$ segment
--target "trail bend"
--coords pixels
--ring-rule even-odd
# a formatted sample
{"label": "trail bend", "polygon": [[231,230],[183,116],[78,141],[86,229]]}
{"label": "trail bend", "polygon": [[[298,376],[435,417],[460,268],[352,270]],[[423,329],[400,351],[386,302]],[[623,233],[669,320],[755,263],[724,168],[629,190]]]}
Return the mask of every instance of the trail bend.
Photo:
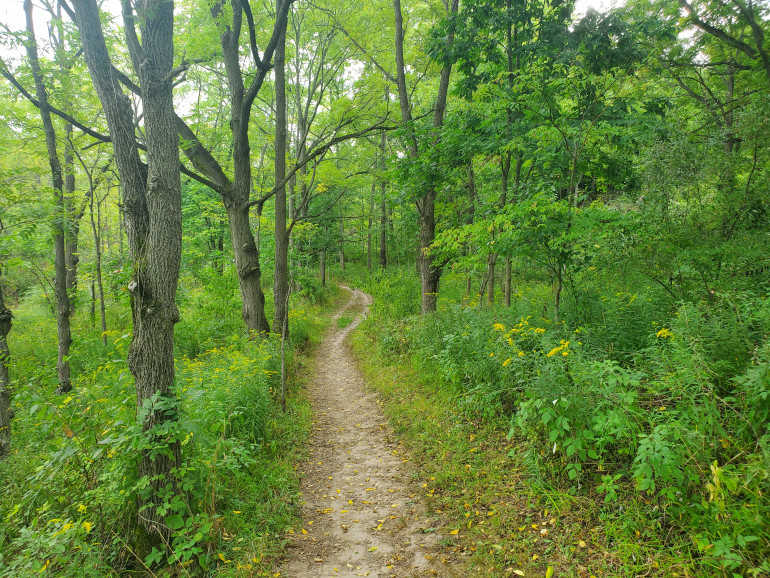
{"label": "trail bend", "polygon": [[449,554],[440,551],[438,533],[434,531],[435,520],[428,516],[410,477],[413,470],[386,420],[378,396],[370,391],[356,366],[346,338],[360,323],[372,301],[370,296],[360,291],[343,287],[351,296],[332,319],[356,315],[348,326],[331,330],[316,353],[314,377],[308,385],[314,413],[310,458],[302,467],[303,526],[287,536],[289,545],[284,563],[276,569],[282,577],[296,578],[353,577],[366,576],[373,578],[436,576],[463,576],[453,569]]}

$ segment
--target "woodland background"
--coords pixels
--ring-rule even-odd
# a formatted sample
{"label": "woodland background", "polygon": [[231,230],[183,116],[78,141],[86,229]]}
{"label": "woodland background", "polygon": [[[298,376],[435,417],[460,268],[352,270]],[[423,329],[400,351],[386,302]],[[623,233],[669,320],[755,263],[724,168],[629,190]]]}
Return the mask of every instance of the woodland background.
{"label": "woodland background", "polygon": [[267,575],[299,513],[296,471],[312,419],[301,386],[307,357],[325,329],[339,278],[373,294],[374,306],[355,343],[366,371],[391,405],[391,418],[420,463],[419,481],[433,507],[464,526],[441,543],[465,554],[474,572],[615,576],[761,576],[770,574],[770,441],[768,199],[770,184],[770,8],[759,0],[629,0],[623,8],[578,15],[562,0],[372,1],[127,0],[99,9],[95,0],[26,0],[23,30],[3,24],[0,96],[0,455],[0,575]]}

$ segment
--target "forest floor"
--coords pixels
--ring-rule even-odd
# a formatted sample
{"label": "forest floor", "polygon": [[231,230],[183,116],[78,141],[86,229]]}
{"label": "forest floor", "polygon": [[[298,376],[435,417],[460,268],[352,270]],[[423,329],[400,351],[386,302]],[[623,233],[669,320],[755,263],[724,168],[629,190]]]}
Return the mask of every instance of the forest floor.
{"label": "forest floor", "polygon": [[[308,382],[309,394],[314,410],[314,418],[309,460],[301,466],[303,511],[303,528],[289,531],[287,552],[275,575],[291,577],[350,577],[367,576],[371,578],[434,576],[464,576],[451,555],[440,546],[442,520],[427,514],[411,471],[409,459],[387,422],[377,395],[371,392],[356,366],[346,338],[357,327],[371,302],[370,295],[343,287],[351,296],[335,316],[336,326],[325,338],[316,353],[314,375]],[[348,318],[353,320],[342,328]]]}

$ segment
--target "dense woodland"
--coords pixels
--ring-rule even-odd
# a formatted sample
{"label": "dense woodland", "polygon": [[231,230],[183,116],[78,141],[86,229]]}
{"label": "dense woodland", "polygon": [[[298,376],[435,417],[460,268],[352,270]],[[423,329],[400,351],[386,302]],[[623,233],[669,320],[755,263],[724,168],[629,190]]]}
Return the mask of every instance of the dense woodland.
{"label": "dense woodland", "polygon": [[[373,294],[374,304],[356,344],[373,372],[398,371],[414,395],[395,418],[422,466],[417,483],[463,531],[448,535],[443,547],[467,554],[469,575],[586,576],[770,576],[770,259],[770,6],[760,0],[634,0],[607,12],[575,13],[571,0],[313,0],[105,0],[23,0],[24,26],[0,22],[0,465],[0,576],[268,575],[298,517],[296,467],[312,420],[301,387],[306,358],[324,331],[340,278]],[[535,513],[564,520],[565,531],[542,534]],[[505,517],[503,505],[515,492],[528,503]]]}

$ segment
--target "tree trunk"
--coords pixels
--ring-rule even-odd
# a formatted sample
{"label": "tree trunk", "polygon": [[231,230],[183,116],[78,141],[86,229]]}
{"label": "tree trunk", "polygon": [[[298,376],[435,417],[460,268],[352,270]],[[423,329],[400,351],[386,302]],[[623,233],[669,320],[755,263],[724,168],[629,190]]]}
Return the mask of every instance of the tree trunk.
{"label": "tree trunk", "polygon": [[326,254],[324,250],[321,250],[319,258],[319,271],[321,283],[321,287],[326,287]]}
{"label": "tree trunk", "polygon": [[92,275],[90,282],[90,316],[92,330],[96,328],[96,284],[96,280],[95,275]]}
{"label": "tree trunk", "polygon": [[487,274],[488,296],[487,300],[489,305],[493,305],[495,298],[495,270],[496,260],[497,254],[493,252],[494,253],[490,254],[487,260]]}
{"label": "tree trunk", "polygon": [[442,271],[441,267],[436,265],[431,256],[427,253],[435,237],[435,191],[431,190],[428,194],[417,202],[419,215],[420,232],[419,237],[419,252],[417,260],[420,275],[422,296],[421,301],[421,313],[425,314],[436,310],[440,278]]}
{"label": "tree trunk", "polygon": [[373,222],[373,217],[375,204],[376,180],[373,180],[372,185],[369,210],[367,230],[367,239],[366,243],[367,257],[367,269],[370,273],[372,270],[372,244]]}
{"label": "tree trunk", "polygon": [[65,236],[66,287],[71,311],[75,310],[77,294],[77,269],[79,260],[78,243],[81,213],[79,214],[71,208],[74,202],[75,184],[75,178],[73,148],[71,137],[73,127],[69,122],[65,126],[64,154],[65,188],[65,202],[68,208],[67,214],[69,219],[64,228]]}
{"label": "tree trunk", "polygon": [[[476,199],[477,197],[476,190],[475,175],[472,155],[468,162],[467,170],[468,178],[468,184],[469,206],[467,212],[466,225],[473,225],[475,217]],[[469,269],[465,287],[464,302],[469,304],[472,287],[473,278],[471,274],[473,270]],[[464,249],[464,254],[469,255],[473,252],[470,243],[466,243]]]}
{"label": "tree trunk", "polygon": [[345,232],[343,219],[340,216],[339,225],[340,238],[339,247],[339,259],[340,267],[343,272],[345,271],[344,239]]}
{"label": "tree trunk", "polygon": [[379,253],[379,265],[381,269],[386,269],[387,265],[387,239],[388,219],[386,199],[386,183],[383,181],[380,186],[381,205],[380,210],[380,230]]}
{"label": "tree trunk", "polygon": [[168,488],[177,488],[172,472],[179,464],[180,445],[176,436],[168,435],[166,425],[178,421],[178,406],[174,392],[173,329],[180,317],[175,302],[181,255],[181,195],[178,141],[173,107],[171,71],[173,62],[173,3],[161,0],[145,0],[140,12],[142,46],[134,27],[134,15],[130,0],[123,0],[124,29],[131,59],[140,82],[143,105],[148,165],[143,166],[136,143],[131,105],[114,73],[100,23],[100,14],[95,0],[73,0],[76,21],[83,47],[83,54],[106,117],[122,186],[125,223],[133,265],[132,278],[129,284],[133,321],[133,336],[128,355],[128,366],[135,378],[138,414],[145,436],[139,456],[139,475],[149,481],[147,488],[139,493],[139,525],[146,533],[146,549],[153,545],[163,549],[171,536],[160,509],[169,499]]}
{"label": "tree trunk", "polygon": [[34,32],[31,0],[25,0],[24,5],[28,38],[26,48],[34,80],[44,129],[48,158],[52,176],[55,200],[54,233],[54,260],[55,274],[54,289],[56,304],[58,348],[57,371],[59,385],[56,392],[65,393],[72,389],[70,378],[69,353],[72,340],[70,325],[70,303],[67,287],[67,270],[65,246],[65,227],[67,216],[64,195],[62,169],[58,155],[55,131],[51,117],[47,94],[39,64],[37,45]]}
{"label": "tree trunk", "polygon": [[507,308],[511,306],[511,297],[512,275],[512,261],[510,256],[506,256],[505,261],[505,276],[503,292],[504,292],[504,304]]}
{"label": "tree trunk", "polygon": [[11,330],[12,322],[12,315],[10,310],[5,306],[4,301],[2,284],[0,282],[0,458],[8,454],[10,450],[11,424],[10,395],[10,383],[8,365],[10,357],[7,341],[7,336]]}
{"label": "tree trunk", "polygon": [[[387,266],[387,237],[388,219],[386,197],[386,183],[384,179],[380,182],[380,231],[379,254],[379,267],[384,270]],[[381,168],[384,169],[385,160],[386,142],[385,131],[382,131],[380,142],[380,156]]]}
{"label": "tree trunk", "polygon": [[[273,325],[273,330],[282,334],[285,327],[288,331],[287,312],[287,297],[289,292],[288,271],[288,245],[286,188],[280,184],[286,179],[287,115],[285,61],[286,27],[285,22],[275,52],[275,97],[276,115],[275,138],[275,167],[274,171],[276,191],[275,198],[275,260],[273,294],[275,307]],[[283,0],[276,0],[278,10]]]}
{"label": "tree trunk", "polygon": [[[442,265],[434,261],[428,250],[435,238],[435,204],[437,191],[432,188],[417,195],[416,201],[420,227],[417,262],[421,280],[421,314],[426,314],[436,310],[440,276],[442,272]],[[411,106],[406,82],[403,45],[404,41],[403,21],[400,0],[394,0],[396,76],[402,122],[410,125],[412,121]],[[438,138],[437,133],[443,124],[452,65],[447,63],[441,72],[433,117],[434,139]],[[407,148],[411,157],[416,158],[419,153],[417,140],[413,129],[410,126],[407,138]],[[447,5],[449,14],[456,14],[458,10],[458,0],[452,0],[451,5]],[[444,41],[447,46],[453,42],[455,32],[450,31]]]}
{"label": "tree trunk", "polygon": [[235,207],[230,204],[226,204],[231,236],[242,301],[242,317],[248,330],[261,334],[270,332],[270,326],[264,311],[265,298],[261,286],[261,270],[259,260],[259,254],[250,225],[248,208],[240,207]]}
{"label": "tree trunk", "polygon": [[[100,309],[101,331],[101,337],[103,345],[107,346],[107,338],[106,333],[107,329],[106,322],[106,315],[104,293],[102,275],[102,265],[101,242],[99,229],[97,223],[100,211],[98,211],[101,203],[97,203],[97,219],[94,218],[94,200],[92,195],[90,201],[90,218],[94,240],[95,256],[95,270],[96,284],[98,288]],[[95,297],[93,283],[92,284],[92,304]],[[93,304],[92,306],[92,317],[93,315]]]}
{"label": "tree trunk", "polygon": [[261,271],[259,263],[259,253],[249,222],[250,197],[252,185],[252,176],[249,131],[251,109],[267,75],[272,68],[273,55],[286,28],[287,15],[291,2],[287,0],[279,2],[271,39],[261,58],[257,58],[254,51],[256,70],[247,88],[244,83],[244,77],[241,67],[241,33],[243,25],[244,8],[249,9],[243,0],[230,0],[230,8],[225,9],[225,0],[215,0],[209,4],[209,11],[218,24],[230,100],[233,168],[232,182],[215,158],[200,142],[195,134],[180,118],[176,116],[176,125],[180,135],[188,144],[183,150],[198,170],[205,174],[222,198],[228,217],[243,306],[243,316],[247,329],[260,333],[269,332],[269,325],[264,312],[264,295],[261,289]]}

